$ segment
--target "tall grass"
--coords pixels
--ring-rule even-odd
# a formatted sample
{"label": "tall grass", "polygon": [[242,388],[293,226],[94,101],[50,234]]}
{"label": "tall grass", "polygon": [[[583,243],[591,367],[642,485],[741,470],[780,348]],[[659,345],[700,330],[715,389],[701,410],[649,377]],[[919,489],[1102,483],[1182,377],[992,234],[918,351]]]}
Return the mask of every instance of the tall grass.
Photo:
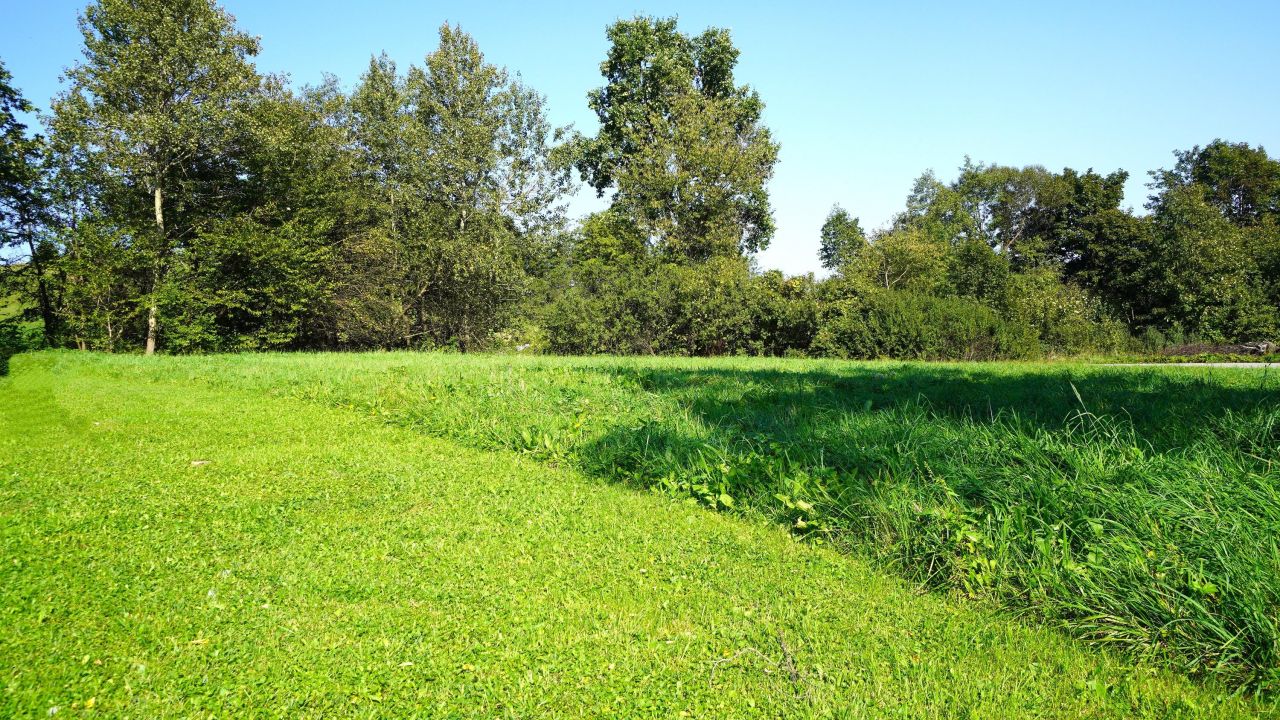
{"label": "tall grass", "polygon": [[479,447],[523,452],[550,463],[567,463],[602,478],[660,490],[712,508],[768,515],[817,542],[839,544],[891,568],[925,588],[960,592],[1054,623],[1081,638],[1265,694],[1280,687],[1280,384],[1259,372],[1106,368],[1065,365],[945,365],[746,360],[522,359],[388,354],[190,359],[155,367],[128,360],[103,361],[114,372],[181,376],[262,389],[343,407]]}

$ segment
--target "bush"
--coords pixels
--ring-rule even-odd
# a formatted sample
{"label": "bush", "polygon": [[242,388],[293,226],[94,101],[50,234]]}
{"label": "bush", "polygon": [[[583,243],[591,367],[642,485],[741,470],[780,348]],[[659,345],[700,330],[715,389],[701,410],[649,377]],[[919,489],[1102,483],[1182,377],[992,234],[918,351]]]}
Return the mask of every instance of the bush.
{"label": "bush", "polygon": [[43,334],[38,323],[11,321],[0,322],[0,375],[7,375],[10,357],[20,353],[39,349],[43,347]]}
{"label": "bush", "polygon": [[1013,324],[1026,327],[1036,334],[1044,353],[1062,355],[1077,355],[1089,352],[1114,352],[1123,349],[1128,341],[1128,330],[1124,325],[1106,318],[1097,301],[1076,285],[1064,282],[1058,272],[1047,267],[1011,276],[1008,291],[1001,305],[1003,317]]}
{"label": "bush", "polygon": [[808,354],[816,334],[820,310],[819,287],[811,275],[787,277],[775,269],[752,277],[748,290],[751,307],[751,334],[748,343],[752,354],[775,356],[803,356]]}
{"label": "bush", "polygon": [[817,353],[832,357],[858,359],[891,358],[929,360],[971,360],[1032,357],[1039,353],[1037,338],[1030,328],[1003,320],[995,311],[977,302],[960,298],[946,298],[899,291],[879,291],[833,302],[815,337],[814,348]]}
{"label": "bush", "polygon": [[740,258],[716,258],[694,265],[659,263],[626,263],[611,266],[592,259],[578,268],[574,283],[551,302],[543,317],[550,351],[563,354],[607,354],[728,355],[758,353],[763,344],[753,341],[754,324],[752,294],[755,284],[746,263]]}

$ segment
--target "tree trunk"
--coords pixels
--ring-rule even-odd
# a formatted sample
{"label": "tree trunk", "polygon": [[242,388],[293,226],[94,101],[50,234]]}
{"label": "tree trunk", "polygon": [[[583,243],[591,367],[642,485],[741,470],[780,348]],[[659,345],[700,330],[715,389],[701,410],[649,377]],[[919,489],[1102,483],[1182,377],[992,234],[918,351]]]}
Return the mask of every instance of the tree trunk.
{"label": "tree trunk", "polygon": [[58,318],[54,310],[52,298],[48,288],[48,283],[42,261],[39,256],[37,246],[28,228],[27,242],[31,260],[31,267],[36,275],[38,305],[42,320],[44,341],[47,347],[54,347],[58,333]]}
{"label": "tree trunk", "polygon": [[[161,261],[158,257],[152,273],[151,294],[148,310],[145,355],[153,355],[156,349],[158,308],[155,294],[160,280],[159,265]],[[156,227],[163,242],[165,233],[163,207],[163,193],[158,181],[153,189],[154,199],[154,208]]]}

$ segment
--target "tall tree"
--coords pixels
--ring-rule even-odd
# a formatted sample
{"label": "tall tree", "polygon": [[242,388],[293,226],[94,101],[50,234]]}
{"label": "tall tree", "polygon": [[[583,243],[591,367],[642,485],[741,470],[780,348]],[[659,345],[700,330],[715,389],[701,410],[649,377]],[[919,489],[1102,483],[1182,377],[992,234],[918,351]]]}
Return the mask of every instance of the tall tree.
{"label": "tall tree", "polygon": [[831,271],[839,271],[850,263],[858,253],[864,249],[867,243],[867,237],[857,218],[852,216],[837,204],[829,213],[821,229],[820,260],[823,267]]}
{"label": "tall tree", "polygon": [[332,79],[319,87],[293,92],[271,77],[252,102],[252,122],[242,131],[234,157],[239,181],[227,187],[233,197],[222,212],[204,220],[184,251],[194,261],[175,266],[173,280],[187,288],[188,301],[173,310],[183,312],[186,324],[204,328],[204,333],[170,333],[167,340],[174,349],[261,349],[313,347],[331,342],[334,264],[337,248],[350,237],[359,216],[358,199],[351,188],[351,157],[340,112],[346,100]]}
{"label": "tall tree", "polygon": [[602,125],[596,138],[576,138],[577,168],[600,196],[613,189],[613,206],[633,218],[665,254],[690,262],[717,256],[754,252],[767,247],[775,229],[766,186],[777,160],[778,147],[761,121],[764,104],[752,88],[735,83],[733,72],[739,56],[727,30],[712,28],[693,38],[678,31],[675,19],[636,18],[617,22],[606,31],[612,47],[600,68],[607,84],[589,94],[589,103]]}
{"label": "tall tree", "polygon": [[570,187],[567,167],[553,157],[556,133],[547,122],[543,98],[486,60],[474,39],[460,29],[446,24],[440,28],[440,44],[421,67],[411,67],[403,78],[387,58],[375,59],[351,99],[353,135],[364,168],[362,184],[372,201],[368,228],[357,251],[365,257],[357,262],[380,276],[367,278],[388,292],[371,294],[351,288],[342,293],[346,303],[375,320],[400,343],[412,345],[426,339],[436,345],[453,344],[463,349],[475,346],[502,324],[521,296],[528,275],[563,224],[564,198]]}
{"label": "tall tree", "polygon": [[1152,243],[1142,257],[1142,294],[1158,303],[1151,308],[1152,324],[1165,327],[1175,324],[1213,340],[1251,340],[1269,336],[1278,330],[1276,308],[1267,303],[1256,260],[1251,254],[1246,232],[1235,226],[1194,184],[1175,188],[1164,194],[1152,215],[1153,231],[1150,237]]}
{"label": "tall tree", "polygon": [[146,353],[154,353],[157,347],[160,303],[172,264],[196,229],[188,214],[205,209],[218,195],[206,188],[200,203],[182,195],[195,192],[218,170],[236,139],[234,116],[259,86],[259,78],[249,59],[258,52],[258,40],[238,30],[232,17],[210,0],[100,0],[86,8],[79,21],[84,43],[83,60],[66,73],[71,87],[54,103],[53,132],[64,136],[63,143],[80,149],[89,164],[106,174],[117,176],[127,186],[150,197],[148,217],[128,217],[135,245],[146,262]]}
{"label": "tall tree", "polygon": [[1040,166],[1016,167],[974,164],[967,159],[953,188],[959,194],[975,237],[979,236],[1006,257],[1015,268],[1033,266],[1043,261],[1045,246],[1053,231],[1053,214],[1051,208],[1059,203],[1062,192],[1061,179]]}
{"label": "tall tree", "polygon": [[[39,135],[28,135],[26,126],[18,119],[18,113],[31,113],[35,109],[12,84],[12,77],[0,60],[0,253],[10,247],[18,248],[19,255],[24,259],[22,285],[34,295],[43,325],[45,344],[52,344],[57,334],[58,320],[48,266],[53,257],[52,248],[43,238],[41,232],[46,221],[47,201],[42,164],[44,141]],[[17,276],[6,273],[6,279]]]}
{"label": "tall tree", "polygon": [[1203,147],[1197,146],[1187,151],[1174,151],[1177,161],[1173,169],[1152,171],[1154,195],[1150,199],[1149,208],[1158,209],[1169,191],[1179,187],[1196,186],[1207,202],[1238,227],[1256,225],[1268,217],[1280,219],[1280,160],[1270,158],[1262,146],[1253,147],[1246,143],[1231,143],[1218,139]]}
{"label": "tall tree", "polygon": [[1280,243],[1280,161],[1270,158],[1261,146],[1255,148],[1245,143],[1231,143],[1218,139],[1203,147],[1174,153],[1177,161],[1173,169],[1153,171],[1149,203],[1154,253],[1143,259],[1149,273],[1164,274],[1165,280],[1157,285],[1164,293],[1144,291],[1144,295],[1164,296],[1170,319],[1212,338],[1251,339],[1268,336],[1280,329],[1280,310],[1272,274],[1276,268],[1274,250]]}

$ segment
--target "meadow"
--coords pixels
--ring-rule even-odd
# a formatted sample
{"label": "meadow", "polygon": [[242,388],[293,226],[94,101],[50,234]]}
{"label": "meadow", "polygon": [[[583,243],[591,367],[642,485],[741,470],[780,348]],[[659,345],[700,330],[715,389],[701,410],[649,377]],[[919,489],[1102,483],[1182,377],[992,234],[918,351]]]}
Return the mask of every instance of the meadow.
{"label": "meadow", "polygon": [[1253,715],[1275,711],[1280,608],[1280,382],[1264,370],[1102,367],[1079,364],[926,364],[746,359],[554,358],[406,353],[139,357],[51,352],[14,357],[12,376],[0,380],[0,547],[0,656],[4,669],[0,711],[9,716],[42,716],[52,708],[137,716],[256,715],[691,715],[1184,717]]}

